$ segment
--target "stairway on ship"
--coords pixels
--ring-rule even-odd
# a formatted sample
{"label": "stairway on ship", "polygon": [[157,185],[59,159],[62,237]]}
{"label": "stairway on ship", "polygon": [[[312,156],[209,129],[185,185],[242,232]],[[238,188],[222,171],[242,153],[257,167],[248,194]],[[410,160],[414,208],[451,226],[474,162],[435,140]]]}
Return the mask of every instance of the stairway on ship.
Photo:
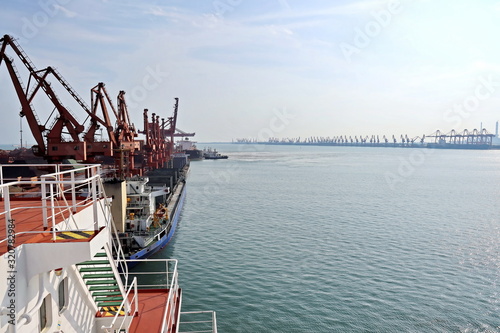
{"label": "stairway on ship", "polygon": [[[79,263],[77,266],[82,277],[98,308],[97,317],[108,317],[116,315],[124,299],[119,287],[117,279],[111,267],[110,261],[103,247],[101,251],[96,254],[92,260]],[[125,315],[123,307],[119,315]]]}

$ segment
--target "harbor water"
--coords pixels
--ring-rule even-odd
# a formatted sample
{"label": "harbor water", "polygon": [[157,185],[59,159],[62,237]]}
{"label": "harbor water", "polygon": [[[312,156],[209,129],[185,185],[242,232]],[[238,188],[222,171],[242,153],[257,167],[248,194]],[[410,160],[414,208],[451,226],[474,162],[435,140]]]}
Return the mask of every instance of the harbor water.
{"label": "harbor water", "polygon": [[341,147],[278,146],[243,144],[213,144],[209,146],[229,156],[229,160],[208,160],[191,162],[186,202],[174,240],[155,257],[178,258],[184,311],[216,310],[219,332],[500,332],[500,226],[499,217],[500,151],[431,150],[427,149]]}

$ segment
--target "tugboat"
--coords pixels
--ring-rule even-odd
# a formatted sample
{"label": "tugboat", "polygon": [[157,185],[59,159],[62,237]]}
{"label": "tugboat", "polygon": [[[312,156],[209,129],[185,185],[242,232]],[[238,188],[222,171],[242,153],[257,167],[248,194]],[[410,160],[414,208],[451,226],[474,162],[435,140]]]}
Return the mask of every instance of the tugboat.
{"label": "tugboat", "polygon": [[216,149],[215,149],[207,148],[209,149],[204,149],[203,154],[203,155],[205,159],[210,159],[214,160],[219,159],[228,159],[228,156],[226,155],[222,155],[219,153],[218,153]]}

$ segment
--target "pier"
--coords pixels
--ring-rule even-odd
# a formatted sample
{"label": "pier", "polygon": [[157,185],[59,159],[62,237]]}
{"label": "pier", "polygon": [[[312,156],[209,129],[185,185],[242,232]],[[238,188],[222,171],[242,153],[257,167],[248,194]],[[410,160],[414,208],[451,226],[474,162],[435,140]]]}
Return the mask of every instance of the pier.
{"label": "pier", "polygon": [[495,139],[498,139],[498,134],[493,134],[484,129],[479,130],[475,129],[471,131],[465,129],[459,132],[454,129],[447,133],[437,130],[431,134],[413,137],[408,137],[408,135],[392,136],[381,135],[361,136],[343,135],[330,137],[326,137],[288,138],[269,138],[268,141],[260,141],[256,139],[237,139],[232,143],[249,144],[288,145],[338,146],[380,147],[417,148],[466,149],[500,149],[500,146],[494,144]]}

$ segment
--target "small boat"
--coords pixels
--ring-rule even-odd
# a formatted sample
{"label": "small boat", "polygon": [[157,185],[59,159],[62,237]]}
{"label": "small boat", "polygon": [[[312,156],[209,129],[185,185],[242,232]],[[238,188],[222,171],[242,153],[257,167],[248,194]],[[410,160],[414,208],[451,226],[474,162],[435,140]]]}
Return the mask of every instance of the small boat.
{"label": "small boat", "polygon": [[207,159],[228,159],[228,156],[226,155],[222,155],[219,153],[218,153],[216,149],[207,148],[209,149],[204,149],[203,154],[204,158]]}

